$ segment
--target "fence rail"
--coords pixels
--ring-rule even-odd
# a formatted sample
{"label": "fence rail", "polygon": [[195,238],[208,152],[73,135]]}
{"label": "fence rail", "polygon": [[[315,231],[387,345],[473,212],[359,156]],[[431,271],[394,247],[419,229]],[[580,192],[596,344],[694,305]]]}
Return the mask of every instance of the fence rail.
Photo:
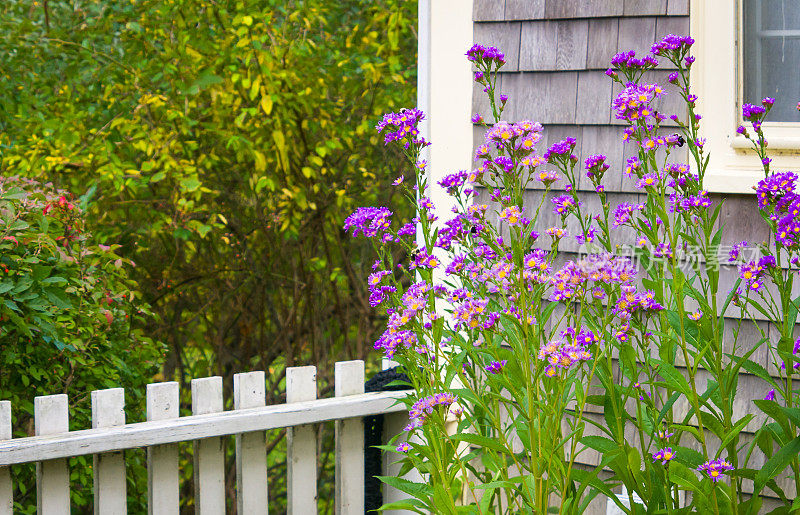
{"label": "fence rail", "polygon": [[11,439],[11,406],[9,401],[0,401],[0,515],[11,514],[13,506],[10,465],[35,462],[37,466],[37,500],[38,514],[70,514],[68,457],[94,454],[94,508],[96,514],[126,514],[126,482],[123,450],[147,447],[148,501],[150,514],[177,514],[179,510],[179,456],[177,442],[193,441],[196,514],[203,515],[226,513],[224,437],[234,436],[236,440],[236,504],[240,514],[267,514],[267,467],[266,430],[287,427],[288,511],[296,515],[316,512],[317,440],[312,424],[334,420],[336,425],[336,512],[343,514],[364,514],[364,435],[361,417],[405,411],[405,406],[398,402],[407,392],[364,393],[364,363],[360,361],[338,362],[335,367],[335,398],[316,399],[316,367],[293,367],[286,370],[287,404],[266,406],[265,372],[242,373],[234,376],[234,410],[224,411],[222,378],[214,377],[192,380],[192,416],[179,417],[179,386],[174,381],[147,385],[147,422],[125,424],[124,391],[120,388],[92,392],[92,429],[69,432],[68,427],[68,400],[66,394],[37,397],[34,404],[35,436]]}

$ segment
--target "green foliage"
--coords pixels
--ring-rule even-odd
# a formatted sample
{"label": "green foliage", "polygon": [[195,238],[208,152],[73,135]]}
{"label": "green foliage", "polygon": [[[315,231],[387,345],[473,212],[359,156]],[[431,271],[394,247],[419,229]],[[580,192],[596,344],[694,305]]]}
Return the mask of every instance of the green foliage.
{"label": "green foliage", "polygon": [[[89,427],[91,413],[87,395],[92,390],[122,386],[127,388],[127,403],[131,411],[142,411],[143,387],[157,370],[161,355],[161,348],[134,326],[133,321],[143,319],[147,312],[128,277],[131,262],[116,255],[116,246],[99,245],[87,230],[82,211],[68,194],[26,179],[2,178],[0,184],[0,332],[0,398],[13,402],[15,435],[26,436],[32,434],[33,396],[66,393],[70,396],[71,425],[74,430]],[[29,491],[33,481],[32,471],[23,469],[17,472],[19,510],[30,504]],[[82,487],[91,486],[85,473],[73,495],[75,506],[84,506],[92,499]],[[78,458],[74,465],[85,470],[88,463]],[[140,470],[142,463],[134,461],[132,471]]]}
{"label": "green foliage", "polygon": [[[271,377],[267,402],[280,402],[282,370],[294,364],[318,364],[321,394],[331,385],[334,359],[368,358],[378,325],[363,285],[370,254],[366,244],[345,238],[340,227],[356,205],[389,202],[396,170],[372,129],[382,113],[412,103],[415,68],[416,2],[400,0],[293,1],[97,0],[53,0],[38,3],[10,0],[0,6],[0,174],[41,178],[84,195],[89,225],[102,242],[120,243],[117,254],[136,263],[134,288],[157,316],[147,326],[147,334],[168,345],[162,377],[179,379],[185,392],[189,378],[262,369]],[[270,476],[271,500],[281,499],[280,474]],[[397,216],[411,216],[408,208]]]}

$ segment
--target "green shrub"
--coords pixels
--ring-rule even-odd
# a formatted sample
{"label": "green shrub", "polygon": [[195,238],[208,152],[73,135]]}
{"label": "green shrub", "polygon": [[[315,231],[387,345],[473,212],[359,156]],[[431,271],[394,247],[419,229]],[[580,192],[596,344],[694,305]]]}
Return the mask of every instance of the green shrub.
{"label": "green shrub", "polygon": [[[70,194],[29,179],[0,178],[0,399],[12,401],[15,436],[27,436],[33,433],[33,396],[65,393],[70,396],[71,429],[90,428],[91,407],[88,394],[93,390],[122,386],[126,388],[127,402],[133,416],[141,416],[144,386],[157,370],[161,353],[159,345],[143,335],[134,322],[143,320],[148,310],[137,298],[134,287],[127,275],[133,263],[116,255],[114,246],[98,245],[86,229],[82,207]],[[84,487],[91,485],[91,475],[82,465],[92,460],[76,459],[73,477],[76,481],[72,503],[83,507],[91,500]],[[17,474],[19,508],[34,504],[28,495],[33,496],[31,468],[22,468]]]}

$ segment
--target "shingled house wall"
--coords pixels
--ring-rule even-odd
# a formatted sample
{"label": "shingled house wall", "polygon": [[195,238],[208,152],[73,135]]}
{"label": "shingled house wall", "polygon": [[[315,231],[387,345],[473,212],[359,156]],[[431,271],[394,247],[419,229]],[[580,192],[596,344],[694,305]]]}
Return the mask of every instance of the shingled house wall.
{"label": "shingled house wall", "polygon": [[[545,128],[541,149],[570,135],[578,139],[576,152],[582,164],[587,156],[598,153],[606,154],[611,167],[603,180],[612,209],[621,202],[639,203],[643,196],[622,172],[626,158],[636,154],[636,148],[622,141],[623,123],[613,117],[609,104],[620,88],[604,74],[613,55],[619,51],[636,50],[638,55],[646,55],[652,43],[667,34],[689,34],[689,0],[474,0],[474,42],[498,47],[505,53],[507,61],[498,81],[499,89],[510,97],[503,119],[510,121],[528,119],[540,122]],[[711,195],[716,202],[724,200],[720,222],[727,226],[722,245],[730,245],[738,241],[760,242],[769,239],[767,228],[756,214],[755,195]],[[735,419],[757,410],[751,401],[763,397],[767,389],[766,383],[754,376],[741,374],[735,409]],[[686,116],[677,93],[665,96],[661,112]],[[481,88],[476,85],[473,96],[473,109],[487,118],[491,114]],[[756,344],[760,337],[752,324],[744,323],[739,343]],[[763,346],[751,358],[777,375],[776,369]],[[543,207],[538,230],[558,224],[557,217]],[[575,257],[578,248],[573,238],[563,240],[564,260]],[[543,191],[531,188],[526,195],[528,211],[542,199]],[[722,271],[721,284],[733,285],[737,272],[731,267]],[[584,195],[584,203],[588,209],[599,209],[599,202],[593,193]],[[667,70],[661,69],[645,79],[666,84]],[[597,499],[589,513],[606,513],[605,499]],[[746,429],[752,434],[764,422],[758,415]],[[588,452],[581,456],[588,466],[595,464],[598,455]],[[483,130],[476,126],[474,130],[475,147],[483,141]],[[591,190],[591,184],[586,179],[579,184],[579,190]],[[687,155],[677,152],[672,160],[685,162]],[[487,192],[482,192],[477,202],[489,203]],[[632,235],[623,233],[621,239],[629,241]],[[786,495],[795,495],[792,487]],[[771,330],[765,321],[761,325]]]}

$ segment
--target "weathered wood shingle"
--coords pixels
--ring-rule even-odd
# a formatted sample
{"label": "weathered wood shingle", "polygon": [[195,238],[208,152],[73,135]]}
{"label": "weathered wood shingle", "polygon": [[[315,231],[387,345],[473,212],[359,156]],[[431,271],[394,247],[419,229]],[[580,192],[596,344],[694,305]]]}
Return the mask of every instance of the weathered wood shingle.
{"label": "weathered wood shingle", "polygon": [[557,22],[546,21],[522,22],[520,49],[519,69],[527,71],[538,70],[551,70],[556,68],[556,53],[558,37],[558,26]]}
{"label": "weathered wood shingle", "polygon": [[505,5],[505,20],[535,20],[544,18],[545,14],[545,0],[506,0]]}
{"label": "weathered wood shingle", "polygon": [[610,65],[611,58],[618,50],[619,18],[608,18],[606,19],[589,19],[588,35],[587,64],[587,68],[593,68],[604,69]]}
{"label": "weathered wood shingle", "polygon": [[667,15],[683,16],[689,16],[689,0],[668,0]]}
{"label": "weathered wood shingle", "polygon": [[556,59],[555,66],[557,70],[574,70],[585,69],[586,65],[588,30],[588,20],[575,20],[577,21],[559,22],[557,32]]}
{"label": "weathered wood shingle", "polygon": [[505,1],[503,0],[473,0],[473,21],[504,21]]}
{"label": "weathered wood shingle", "polygon": [[513,72],[519,70],[520,42],[521,23],[517,22],[493,22],[489,23],[474,24],[473,40],[477,43],[489,46],[494,46],[501,50],[505,55],[506,63],[503,69],[506,72]]}
{"label": "weathered wood shingle", "polygon": [[585,124],[608,125],[610,121],[610,102],[612,91],[612,80],[602,72],[598,71],[584,71],[579,73],[578,80],[576,118],[576,123]]}
{"label": "weathered wood shingle", "polygon": [[649,52],[655,37],[655,29],[656,19],[652,17],[628,17],[619,19],[619,27],[618,50],[623,51],[634,50],[638,56],[644,56]]}
{"label": "weathered wood shingle", "polygon": [[515,120],[528,119],[538,121],[544,124],[574,124],[576,114],[577,72],[557,72],[555,73],[523,73],[506,75],[503,80],[504,88],[510,97],[508,110],[506,118]]}
{"label": "weathered wood shingle", "polygon": [[624,10],[623,14],[627,16],[658,15],[665,15],[667,12],[667,0],[624,0]]}

